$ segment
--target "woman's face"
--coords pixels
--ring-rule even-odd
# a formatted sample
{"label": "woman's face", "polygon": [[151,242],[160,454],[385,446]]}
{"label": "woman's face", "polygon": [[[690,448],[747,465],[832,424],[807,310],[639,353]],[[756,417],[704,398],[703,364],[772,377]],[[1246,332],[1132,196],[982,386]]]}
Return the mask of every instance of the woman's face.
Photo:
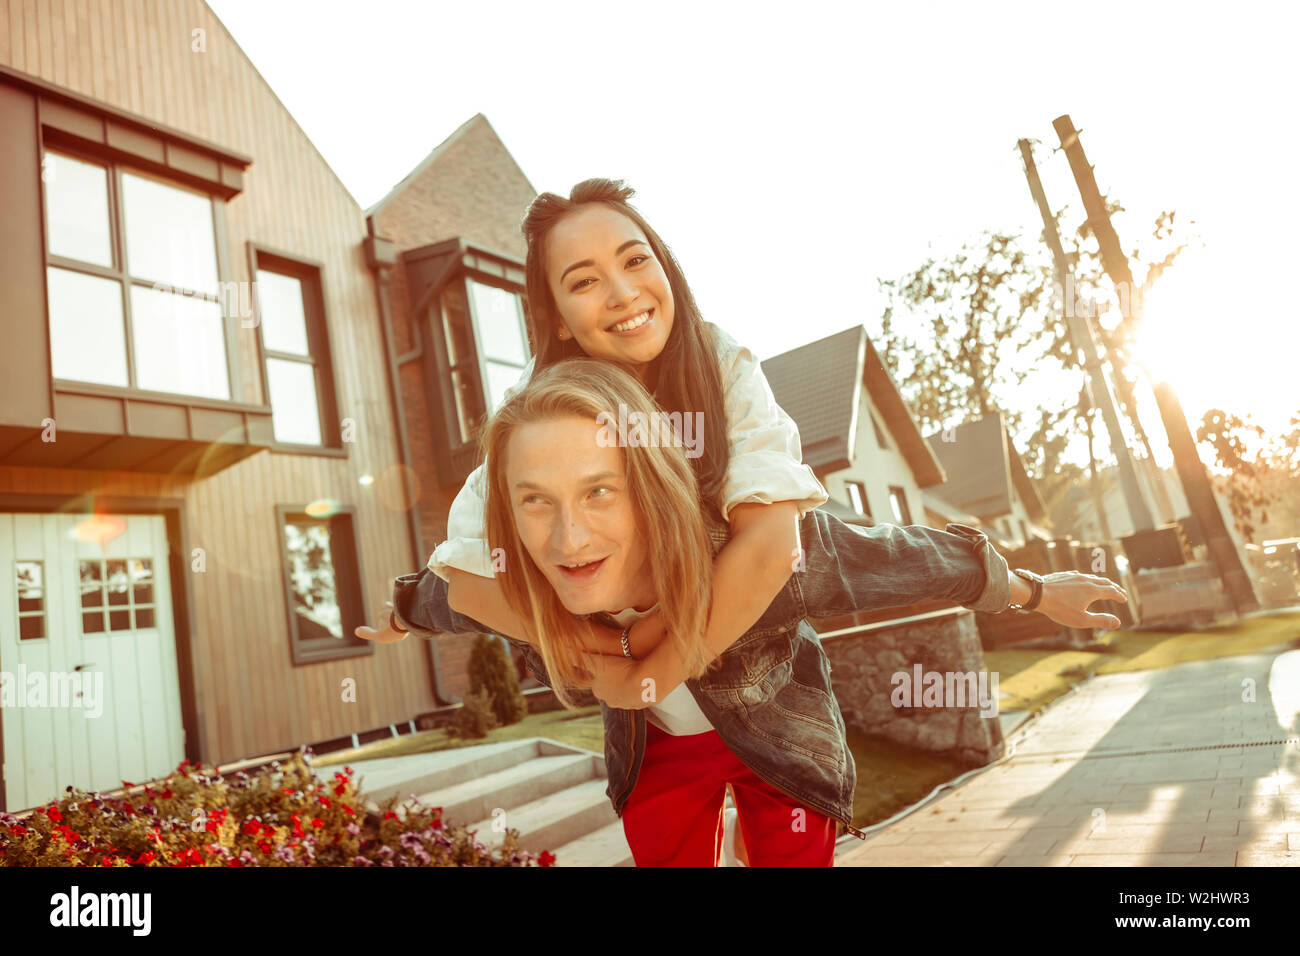
{"label": "woman's face", "polygon": [[644,536],[627,482],[621,448],[601,445],[596,438],[601,429],[595,420],[574,416],[522,425],[514,430],[506,446],[506,480],[514,521],[521,543],[571,613],[617,612],[631,606],[645,611],[656,602]]}
{"label": "woman's face", "polygon": [[645,366],[659,356],[667,342],[674,320],[674,302],[666,273],[646,240],[646,236],[631,219],[599,202],[580,206],[554,226],[547,237],[545,249],[546,275],[560,316],[555,332],[563,339],[572,338],[588,356],[627,365],[644,378]]}

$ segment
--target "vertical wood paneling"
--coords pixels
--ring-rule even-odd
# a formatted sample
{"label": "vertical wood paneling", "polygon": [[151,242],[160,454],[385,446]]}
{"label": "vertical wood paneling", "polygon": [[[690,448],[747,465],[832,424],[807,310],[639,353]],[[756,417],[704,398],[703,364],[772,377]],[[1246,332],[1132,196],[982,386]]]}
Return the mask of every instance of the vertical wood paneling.
{"label": "vertical wood paneling", "polygon": [[[182,497],[186,500],[187,548],[204,547],[209,560],[206,574],[192,573],[188,551],[179,562],[189,584],[196,628],[191,636],[196,698],[204,722],[198,745],[204,761],[221,762],[410,718],[433,705],[422,641],[378,647],[374,656],[296,667],[291,663],[275,504],[331,497],[356,507],[355,531],[368,624],[391,595],[391,575],[412,570],[404,516],[382,505],[376,484],[364,489],[356,481],[366,471],[378,478],[397,461],[397,446],[384,375],[385,359],[372,279],[357,251],[364,236],[363,214],[202,0],[159,0],[100,3],[93,0],[0,0],[0,59],[17,69],[253,157],[243,193],[226,204],[228,279],[249,282],[246,243],[250,240],[321,263],[340,416],[356,420],[356,439],[346,460],[265,452],[207,478],[0,467],[0,492]],[[263,401],[254,330],[239,330],[243,401]],[[358,703],[339,701],[340,682],[348,676],[358,680]],[[207,30],[207,52],[190,52],[190,31],[196,26]]]}

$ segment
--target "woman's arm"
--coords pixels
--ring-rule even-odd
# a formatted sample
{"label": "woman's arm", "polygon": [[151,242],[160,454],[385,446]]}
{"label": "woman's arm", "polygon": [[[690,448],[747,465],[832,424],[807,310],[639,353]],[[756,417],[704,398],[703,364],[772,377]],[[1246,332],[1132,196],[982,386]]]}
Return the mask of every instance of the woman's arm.
{"label": "woman's arm", "polygon": [[[735,505],[730,514],[732,537],[714,558],[711,608],[704,638],[712,659],[720,655],[757,622],[787,583],[799,556],[799,519],[797,502],[778,502],[770,505],[750,503]],[[625,709],[641,709],[661,701],[688,677],[685,663],[672,642],[664,639],[662,619],[657,613],[639,621],[628,638],[636,665],[605,662],[591,691],[609,706]],[[637,648],[652,647],[644,657]]]}

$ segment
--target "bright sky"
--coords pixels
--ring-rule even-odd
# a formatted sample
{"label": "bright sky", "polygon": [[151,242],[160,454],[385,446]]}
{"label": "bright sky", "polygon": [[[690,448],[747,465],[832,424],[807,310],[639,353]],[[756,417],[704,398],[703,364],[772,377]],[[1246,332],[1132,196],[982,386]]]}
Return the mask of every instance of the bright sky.
{"label": "bright sky", "polygon": [[[1300,349],[1300,311],[1284,283],[1294,274],[1294,223],[1300,206],[1293,107],[1300,73],[1293,47],[1300,15],[1289,5],[1161,3],[786,3],[659,0],[649,4],[527,0],[458,2],[207,0],[363,208],[378,200],[455,128],[483,111],[536,189],[561,192],[590,175],[624,179],[639,191],[634,201],[677,254],[704,314],[764,358],[862,322],[876,333],[883,305],[876,279],[895,277],[993,227],[1038,237],[1041,227],[1016,146],[1020,137],[1041,140],[1040,172],[1052,208],[1071,204],[1071,227],[1083,221],[1078,193],[1050,122],[1067,112],[1078,129],[1102,191],[1122,200],[1129,211],[1113,219],[1127,251],[1164,208],[1195,221],[1207,248],[1167,274],[1149,306],[1150,354],[1167,367],[1192,423],[1215,404],[1278,428],[1300,407],[1295,368]],[[1038,376],[1025,393],[1047,407],[1074,401],[1081,382]],[[1154,401],[1142,419],[1170,462]]]}

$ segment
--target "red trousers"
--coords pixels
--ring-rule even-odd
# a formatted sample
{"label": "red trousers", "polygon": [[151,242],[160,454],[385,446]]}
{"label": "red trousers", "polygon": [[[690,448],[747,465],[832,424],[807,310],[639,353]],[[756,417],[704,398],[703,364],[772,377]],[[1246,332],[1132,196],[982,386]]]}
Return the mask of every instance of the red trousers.
{"label": "red trousers", "polygon": [[718,866],[723,844],[725,787],[731,783],[749,866],[833,866],[836,820],[800,803],[763,781],[727,748],[716,731],[686,736],[673,736],[646,722],[646,749],[635,787],[625,803],[621,821],[637,866]]}

